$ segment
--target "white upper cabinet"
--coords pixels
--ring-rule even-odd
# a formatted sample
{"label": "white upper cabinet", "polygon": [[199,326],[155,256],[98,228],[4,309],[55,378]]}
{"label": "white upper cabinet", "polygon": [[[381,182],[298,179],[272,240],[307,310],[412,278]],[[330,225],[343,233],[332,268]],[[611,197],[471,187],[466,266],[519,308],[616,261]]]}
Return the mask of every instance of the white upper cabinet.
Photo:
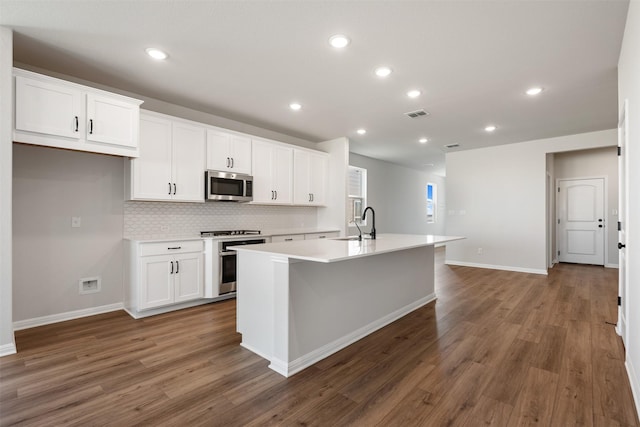
{"label": "white upper cabinet", "polygon": [[175,120],[170,117],[155,113],[142,112],[140,123],[140,157],[131,160],[129,175],[130,183],[130,200],[152,200],[204,202],[205,138],[205,128],[185,121]]}
{"label": "white upper cabinet", "polygon": [[215,130],[207,129],[207,169],[228,172],[232,172],[246,174],[251,174],[251,138],[246,135],[241,135]]}
{"label": "white upper cabinet", "polygon": [[293,149],[289,146],[258,139],[252,140],[252,162],[253,184],[253,203],[266,204],[292,204],[293,155]]}
{"label": "white upper cabinet", "polygon": [[326,184],[328,173],[328,154],[308,150],[294,149],[294,178],[293,182],[294,194],[294,204],[313,206],[323,206],[326,202]]}
{"label": "white upper cabinet", "polygon": [[76,150],[133,157],[138,157],[139,119],[139,107],[142,101],[31,72],[14,68],[15,82],[15,114],[14,141],[24,143]]}

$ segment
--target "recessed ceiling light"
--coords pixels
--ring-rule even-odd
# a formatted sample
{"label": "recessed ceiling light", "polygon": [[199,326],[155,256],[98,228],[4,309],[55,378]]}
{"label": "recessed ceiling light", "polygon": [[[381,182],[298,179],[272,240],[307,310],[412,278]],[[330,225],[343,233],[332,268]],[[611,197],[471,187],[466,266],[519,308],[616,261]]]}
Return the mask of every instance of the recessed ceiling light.
{"label": "recessed ceiling light", "polygon": [[302,105],[298,103],[294,102],[290,104],[289,105],[290,109],[297,111],[301,109],[302,107]]}
{"label": "recessed ceiling light", "polygon": [[146,48],[146,53],[151,57],[157,60],[163,60],[167,58],[169,56],[165,52],[156,48]]}
{"label": "recessed ceiling light", "polygon": [[419,141],[422,144],[426,144],[428,141],[428,139],[423,137],[424,138],[420,138]]}
{"label": "recessed ceiling light", "polygon": [[358,133],[356,134],[362,135],[366,134],[366,130],[362,128],[360,130],[359,128],[356,132]]}
{"label": "recessed ceiling light", "polygon": [[382,77],[382,78],[386,77],[390,75],[392,71],[391,68],[384,66],[382,66],[375,69],[375,73],[378,77]]}
{"label": "recessed ceiling light", "polygon": [[485,131],[488,132],[492,132],[496,130],[498,128],[494,125],[489,125],[485,127]]}
{"label": "recessed ceiling light", "polygon": [[350,39],[346,36],[338,34],[339,35],[334,35],[330,37],[329,42],[332,47],[339,49],[346,47],[350,42]]}
{"label": "recessed ceiling light", "polygon": [[543,88],[541,87],[532,87],[526,91],[526,94],[530,96],[534,96],[540,94],[543,90]]}
{"label": "recessed ceiling light", "polygon": [[411,98],[415,98],[421,95],[421,91],[419,90],[411,90],[407,92],[407,96]]}

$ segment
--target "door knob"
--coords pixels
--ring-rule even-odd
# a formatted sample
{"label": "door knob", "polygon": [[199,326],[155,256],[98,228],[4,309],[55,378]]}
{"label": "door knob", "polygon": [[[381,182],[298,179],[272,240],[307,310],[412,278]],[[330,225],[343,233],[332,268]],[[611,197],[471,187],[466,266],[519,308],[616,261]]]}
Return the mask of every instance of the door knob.
{"label": "door knob", "polygon": [[619,250],[626,247],[626,245],[620,242],[618,244],[618,248]]}

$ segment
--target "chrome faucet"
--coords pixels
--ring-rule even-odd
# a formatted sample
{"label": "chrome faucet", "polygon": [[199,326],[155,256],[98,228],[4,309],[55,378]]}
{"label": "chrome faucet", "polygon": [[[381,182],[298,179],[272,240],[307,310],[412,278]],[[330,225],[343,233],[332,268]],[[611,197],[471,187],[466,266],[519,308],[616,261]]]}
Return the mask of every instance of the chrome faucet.
{"label": "chrome faucet", "polygon": [[372,214],[372,225],[370,235],[371,239],[376,239],[375,217],[375,212],[373,208],[369,206],[363,211],[362,218],[363,222],[366,218],[366,214],[368,210],[371,210]]}

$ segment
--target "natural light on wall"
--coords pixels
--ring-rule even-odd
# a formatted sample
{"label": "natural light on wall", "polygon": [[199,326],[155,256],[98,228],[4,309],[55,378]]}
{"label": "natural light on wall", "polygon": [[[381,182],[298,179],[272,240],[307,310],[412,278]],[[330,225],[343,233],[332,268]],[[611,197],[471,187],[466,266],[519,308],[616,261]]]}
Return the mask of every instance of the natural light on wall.
{"label": "natural light on wall", "polygon": [[426,188],[426,203],[427,219],[427,223],[436,223],[436,185],[431,183],[427,183]]}
{"label": "natural light on wall", "polygon": [[348,183],[348,195],[349,199],[348,222],[351,223],[355,222],[360,225],[365,224],[361,219],[363,209],[366,205],[367,183],[367,170],[365,169],[353,166],[349,166]]}

